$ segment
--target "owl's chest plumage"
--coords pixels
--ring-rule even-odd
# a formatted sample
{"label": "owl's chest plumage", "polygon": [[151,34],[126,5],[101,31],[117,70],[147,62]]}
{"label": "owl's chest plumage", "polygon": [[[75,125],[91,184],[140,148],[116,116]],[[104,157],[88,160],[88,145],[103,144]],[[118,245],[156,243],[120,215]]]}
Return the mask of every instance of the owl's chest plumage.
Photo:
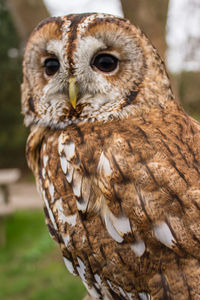
{"label": "owl's chest plumage", "polygon": [[[72,274],[80,276],[92,296],[99,299],[163,299],[166,292],[166,286],[171,288],[169,294],[173,293],[182,300],[188,291],[182,272],[186,275],[190,284],[194,285],[189,277],[189,270],[187,261],[195,265],[196,259],[189,256],[194,254],[199,256],[198,229],[195,224],[199,214],[193,207],[199,203],[191,205],[190,201],[197,190],[199,179],[199,174],[197,166],[197,154],[188,154],[187,148],[191,146],[191,141],[186,145],[184,141],[183,125],[185,119],[181,116],[178,127],[171,126],[167,119],[160,121],[160,127],[152,126],[151,120],[147,122],[140,118],[138,122],[130,120],[105,124],[95,123],[80,126],[76,125],[69,127],[65,130],[50,131],[43,136],[38,163],[38,168],[37,182],[45,204],[46,221],[50,232],[53,237],[60,245],[66,266]],[[193,223],[191,231],[183,226],[193,217]],[[188,239],[192,242],[193,248],[187,244]],[[196,182],[195,187],[191,186],[194,178]],[[166,141],[166,135],[169,131],[171,134]],[[195,269],[196,275],[199,271]]]}
{"label": "owl's chest plumage", "polygon": [[[141,263],[139,257],[137,258],[133,250],[135,239],[132,234],[132,226],[129,218],[125,216],[119,199],[110,190],[113,180],[119,182],[119,186],[125,180],[119,170],[113,170],[111,165],[105,153],[111,142],[113,133],[112,128],[106,126],[105,130],[101,130],[101,125],[92,125],[85,129],[77,126],[65,131],[53,132],[46,135],[42,144],[40,158],[39,184],[45,203],[45,211],[47,223],[51,234],[60,245],[63,253],[65,263],[70,273],[79,275],[92,295],[99,298],[116,297],[118,293],[126,299],[134,295],[133,271],[137,273],[140,278],[147,275],[141,269]],[[144,242],[136,242],[135,246],[140,256],[144,250]],[[121,147],[123,141],[119,139],[117,147]],[[120,274],[123,269],[123,278]]]}

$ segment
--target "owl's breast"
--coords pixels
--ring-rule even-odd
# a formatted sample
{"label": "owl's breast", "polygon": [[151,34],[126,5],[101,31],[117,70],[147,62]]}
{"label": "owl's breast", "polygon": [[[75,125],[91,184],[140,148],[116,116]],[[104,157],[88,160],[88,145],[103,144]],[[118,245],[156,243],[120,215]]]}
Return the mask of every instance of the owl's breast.
{"label": "owl's breast", "polygon": [[[38,186],[45,204],[46,223],[52,236],[60,245],[66,266],[72,274],[80,276],[87,288],[94,297],[99,298],[108,296],[110,300],[119,294],[125,299],[130,299],[131,295],[137,295],[132,278],[132,273],[134,269],[139,277],[145,280],[144,269],[142,272],[140,257],[145,249],[144,241],[134,241],[131,230],[131,223],[120,207],[109,190],[112,180],[123,182],[120,172],[115,170],[108,159],[109,155],[106,151],[112,137],[112,131],[103,132],[98,128],[92,128],[84,133],[80,128],[74,127],[70,130],[48,132],[43,138],[40,150],[39,169],[37,179]],[[122,269],[124,276],[120,276]]]}

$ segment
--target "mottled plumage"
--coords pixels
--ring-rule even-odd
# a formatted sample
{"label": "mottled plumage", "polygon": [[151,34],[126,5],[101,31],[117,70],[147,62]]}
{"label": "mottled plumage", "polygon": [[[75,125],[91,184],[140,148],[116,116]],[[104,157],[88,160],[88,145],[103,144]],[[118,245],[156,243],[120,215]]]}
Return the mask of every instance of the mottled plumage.
{"label": "mottled plumage", "polygon": [[28,163],[35,175],[38,188],[44,201],[44,208],[47,225],[52,236],[59,244],[67,267],[72,274],[80,276],[90,295],[94,299],[200,299],[200,293],[200,167],[200,128],[198,123],[188,116],[174,99],[164,65],[157,52],[142,32],[126,20],[103,14],[84,14],[48,19],[41,22],[32,34],[26,48],[24,60],[24,78],[22,86],[22,110],[25,116],[25,124],[32,128],[27,144],[27,155]]}

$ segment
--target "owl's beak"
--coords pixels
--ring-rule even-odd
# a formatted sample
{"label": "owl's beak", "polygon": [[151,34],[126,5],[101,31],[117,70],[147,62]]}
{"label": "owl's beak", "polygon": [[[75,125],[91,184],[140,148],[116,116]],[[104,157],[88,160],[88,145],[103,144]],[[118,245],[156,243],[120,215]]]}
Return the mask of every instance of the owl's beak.
{"label": "owl's beak", "polygon": [[79,92],[76,80],[76,78],[72,76],[72,77],[69,78],[69,99],[71,104],[74,109],[76,108],[76,104],[78,95],[78,90]]}

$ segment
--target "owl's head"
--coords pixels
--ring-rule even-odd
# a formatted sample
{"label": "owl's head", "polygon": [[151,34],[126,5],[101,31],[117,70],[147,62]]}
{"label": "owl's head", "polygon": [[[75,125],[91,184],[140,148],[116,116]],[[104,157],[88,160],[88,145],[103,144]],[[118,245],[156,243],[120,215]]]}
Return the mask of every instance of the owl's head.
{"label": "owl's head", "polygon": [[63,17],[49,18],[41,22],[33,32],[26,46],[23,67],[22,100],[22,110],[25,117],[25,125],[31,125],[36,124],[53,128],[62,128],[74,123],[100,120],[105,121],[117,118],[125,118],[149,106],[162,105],[172,96],[168,79],[162,62],[155,49],[142,32],[127,20],[110,15],[93,13],[93,14],[70,15]]}

